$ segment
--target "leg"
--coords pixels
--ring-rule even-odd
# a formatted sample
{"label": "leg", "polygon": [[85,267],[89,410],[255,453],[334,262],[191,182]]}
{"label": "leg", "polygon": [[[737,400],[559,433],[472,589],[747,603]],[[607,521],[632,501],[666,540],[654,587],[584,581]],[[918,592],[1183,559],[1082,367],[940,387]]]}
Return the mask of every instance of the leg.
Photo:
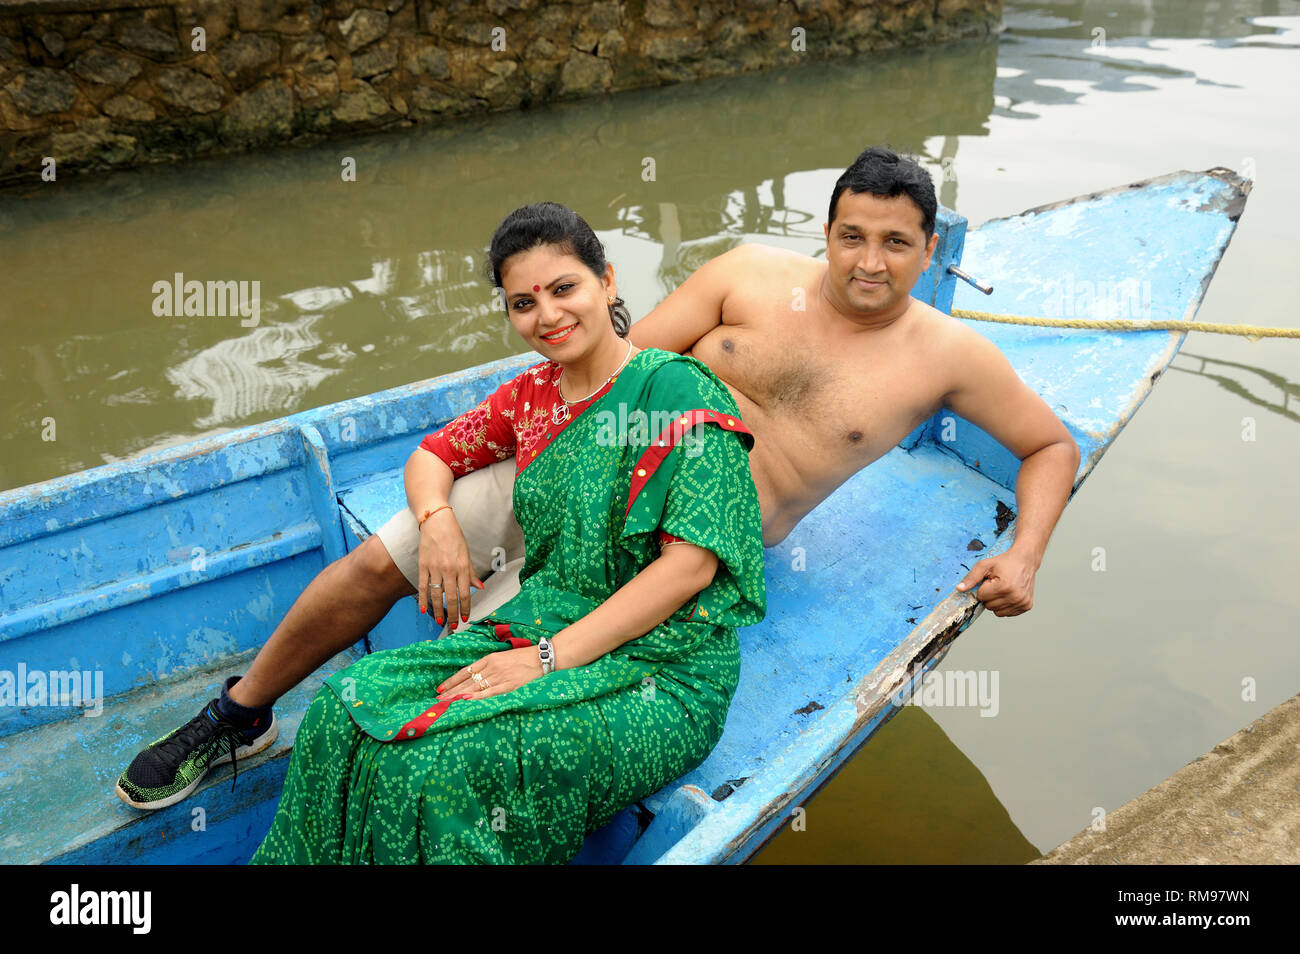
{"label": "leg", "polygon": [[[308,586],[258,654],[248,672],[229,691],[230,699],[242,706],[257,708],[268,706],[333,655],[351,645],[377,624],[400,598],[413,594],[418,567],[419,531],[413,515],[405,507],[354,551],[325,569]],[[522,564],[523,538],[511,508],[515,463],[512,457],[456,480],[449,500],[465,533],[476,572],[485,577],[501,559],[509,560],[513,576],[501,574],[513,583],[513,589],[501,590],[499,580],[494,587],[498,606],[518,591],[518,569]]]}
{"label": "leg", "polygon": [[372,535],[351,553],[326,567],[305,589],[267,641],[244,676],[229,691],[230,698],[241,705],[256,708],[268,706],[333,655],[356,642],[386,615],[398,599],[415,591],[393,561],[378,535]]}

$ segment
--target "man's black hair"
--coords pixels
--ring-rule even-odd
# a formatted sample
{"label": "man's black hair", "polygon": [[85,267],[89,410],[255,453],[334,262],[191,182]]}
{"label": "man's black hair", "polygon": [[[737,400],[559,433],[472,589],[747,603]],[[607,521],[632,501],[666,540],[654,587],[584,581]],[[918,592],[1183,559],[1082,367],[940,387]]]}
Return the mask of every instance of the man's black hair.
{"label": "man's black hair", "polygon": [[834,222],[839,197],[846,189],[855,194],[867,193],[884,198],[906,194],[921,211],[923,229],[927,243],[934,233],[938,205],[931,176],[913,159],[901,156],[884,147],[872,146],[863,151],[837,180],[830,201],[828,223]]}

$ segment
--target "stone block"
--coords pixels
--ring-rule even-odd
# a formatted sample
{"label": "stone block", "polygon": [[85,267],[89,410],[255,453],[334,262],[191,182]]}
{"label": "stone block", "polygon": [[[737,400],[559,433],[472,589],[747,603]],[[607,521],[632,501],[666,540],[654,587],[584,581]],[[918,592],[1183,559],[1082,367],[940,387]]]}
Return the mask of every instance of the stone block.
{"label": "stone block", "polygon": [[120,45],[129,49],[152,54],[173,54],[181,51],[176,35],[141,20],[125,20],[118,25],[115,36]]}
{"label": "stone block", "polygon": [[352,71],[354,76],[368,77],[393,70],[397,63],[399,44],[397,39],[387,39],[373,44],[363,52],[352,57]]}
{"label": "stone block", "polygon": [[312,33],[286,42],[282,56],[283,65],[295,67],[325,59],[329,56],[326,37],[320,33]]}
{"label": "stone block", "polygon": [[429,37],[415,37],[409,42],[404,63],[406,70],[414,76],[422,76],[437,80],[450,78],[451,73],[449,56],[446,50],[436,45],[436,41]]}
{"label": "stone block", "polygon": [[608,90],[612,84],[613,71],[610,63],[602,58],[574,50],[562,67],[560,79],[560,92],[565,95],[597,92]]}
{"label": "stone block", "polygon": [[341,93],[338,103],[333,111],[334,119],[344,123],[360,123],[372,121],[383,117],[391,112],[388,102],[366,82],[358,81],[353,89]]}
{"label": "stone block", "polygon": [[279,62],[280,44],[276,37],[264,34],[244,33],[222,45],[215,52],[220,69],[237,89],[246,87],[265,75],[270,67]]}
{"label": "stone block", "polygon": [[81,54],[73,63],[71,68],[77,75],[94,83],[117,87],[121,87],[141,72],[142,66],[141,61],[137,58],[100,47],[92,47]]}
{"label": "stone block", "polygon": [[221,121],[220,133],[223,140],[238,144],[248,144],[272,141],[286,137],[291,130],[294,103],[292,91],[279,80],[267,80],[236,98],[234,102]]}
{"label": "stone block", "polygon": [[59,163],[117,165],[133,159],[136,151],[136,138],[111,131],[111,121],[106,117],[99,117],[83,124],[70,132],[54,133],[51,138],[51,153]]}
{"label": "stone block", "polygon": [[332,58],[317,62],[312,62],[295,74],[295,91],[301,103],[314,106],[324,103],[332,104],[337,100],[340,86],[336,63]]}
{"label": "stone block", "polygon": [[62,112],[71,109],[76,99],[77,91],[75,83],[61,70],[38,67],[24,70],[6,84],[5,89],[18,109],[29,115],[40,115]]}
{"label": "stone block", "polygon": [[381,11],[364,9],[356,11],[345,19],[339,26],[347,51],[353,53],[387,34],[389,26],[389,16]]}
{"label": "stone block", "polygon": [[113,97],[104,102],[101,108],[105,114],[116,119],[132,122],[147,122],[156,119],[156,112],[150,104],[131,95],[122,94]]}
{"label": "stone block", "polygon": [[667,37],[653,37],[644,44],[645,55],[652,59],[668,63],[676,63],[683,59],[697,58],[704,48],[703,40],[697,33]]}
{"label": "stone block", "polygon": [[222,89],[207,76],[185,67],[175,67],[161,71],[154,83],[162,99],[171,106],[197,113],[208,113],[219,109],[222,104]]}

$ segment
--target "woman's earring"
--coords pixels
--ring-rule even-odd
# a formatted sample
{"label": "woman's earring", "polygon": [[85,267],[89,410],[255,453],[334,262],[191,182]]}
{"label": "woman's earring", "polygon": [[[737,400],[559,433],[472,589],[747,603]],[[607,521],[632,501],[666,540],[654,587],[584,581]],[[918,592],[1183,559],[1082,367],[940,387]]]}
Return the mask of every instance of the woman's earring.
{"label": "woman's earring", "polygon": [[616,300],[617,299],[613,296],[607,296],[607,300],[609,304],[613,304]]}

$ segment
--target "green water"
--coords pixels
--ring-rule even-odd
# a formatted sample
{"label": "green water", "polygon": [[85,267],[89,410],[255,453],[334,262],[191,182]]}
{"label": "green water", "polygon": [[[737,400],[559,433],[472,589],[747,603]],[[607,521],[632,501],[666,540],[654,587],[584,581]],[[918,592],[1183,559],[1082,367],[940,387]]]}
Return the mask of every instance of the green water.
{"label": "green water", "polygon": [[[1255,175],[1255,192],[1199,315],[1203,320],[1296,326],[1287,287],[1300,185],[1296,183],[1300,2],[1111,2],[1007,4],[1007,31],[997,40],[770,72],[473,120],[457,126],[34,186],[0,196],[0,402],[0,489],[43,480],[158,447],[469,366],[524,349],[491,301],[481,253],[499,217],[522,202],[548,198],[579,208],[603,237],[634,316],[643,315],[695,266],[745,236],[815,252],[833,179],[864,145],[882,141],[924,157],[945,203],[973,222],[1173,170],[1224,165]],[[802,830],[784,830],[759,861],[1018,862],[1034,858],[1159,781],[1299,689],[1296,468],[1300,461],[1300,343],[1194,337],[1063,517],[1038,578],[1034,611],[1013,621],[984,617],[955,644],[942,668],[1000,672],[998,717],[967,709],[907,708],[808,806]],[[259,281],[261,319],[156,317],[153,286],[178,274],[199,281]],[[1091,570],[1095,547],[1106,547],[1108,571]],[[1256,441],[1241,441],[1244,417],[1255,418]],[[342,181],[344,158],[356,160],[357,182]],[[1256,680],[1257,699],[1242,701],[1244,678]]]}

